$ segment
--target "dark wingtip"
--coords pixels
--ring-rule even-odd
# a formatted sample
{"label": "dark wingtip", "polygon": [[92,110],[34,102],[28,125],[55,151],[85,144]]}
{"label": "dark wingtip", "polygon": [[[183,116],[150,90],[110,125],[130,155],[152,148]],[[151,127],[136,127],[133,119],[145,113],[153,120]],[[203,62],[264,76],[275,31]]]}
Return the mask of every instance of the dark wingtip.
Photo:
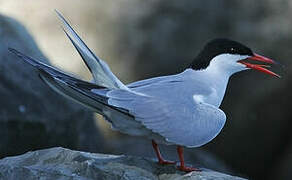
{"label": "dark wingtip", "polygon": [[19,57],[17,58],[19,58],[27,63],[28,63],[33,66],[36,66],[42,63],[35,60],[28,56],[27,56],[15,49],[10,47],[8,47],[8,49],[9,51],[17,56]]}
{"label": "dark wingtip", "polygon": [[59,16],[62,16],[60,12],[56,9],[54,9],[55,13]]}
{"label": "dark wingtip", "polygon": [[23,56],[22,55],[20,52],[13,48],[9,47],[8,46],[8,50],[12,53],[18,56],[19,57]]}
{"label": "dark wingtip", "polygon": [[9,47],[8,47],[8,50],[13,53],[16,53],[18,51],[13,48]]}
{"label": "dark wingtip", "polygon": [[55,10],[55,12],[62,22],[63,24],[64,22],[64,24],[69,26],[69,23],[67,21],[59,11],[55,9],[54,12]]}

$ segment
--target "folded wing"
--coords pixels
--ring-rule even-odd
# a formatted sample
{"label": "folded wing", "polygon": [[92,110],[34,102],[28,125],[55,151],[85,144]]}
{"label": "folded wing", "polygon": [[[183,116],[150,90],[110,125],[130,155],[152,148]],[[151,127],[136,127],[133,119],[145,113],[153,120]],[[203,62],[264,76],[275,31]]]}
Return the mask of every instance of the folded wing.
{"label": "folded wing", "polygon": [[178,100],[165,100],[167,99],[162,100],[156,97],[155,98],[145,95],[122,90],[113,90],[107,93],[108,100],[108,104],[128,110],[135,118],[135,120],[141,122],[146,127],[154,132],[159,134],[165,138],[169,142],[189,147],[198,147],[210,141],[218,135],[224,125],[226,117],[223,111],[212,105],[204,103],[196,103],[192,101],[181,102]]}

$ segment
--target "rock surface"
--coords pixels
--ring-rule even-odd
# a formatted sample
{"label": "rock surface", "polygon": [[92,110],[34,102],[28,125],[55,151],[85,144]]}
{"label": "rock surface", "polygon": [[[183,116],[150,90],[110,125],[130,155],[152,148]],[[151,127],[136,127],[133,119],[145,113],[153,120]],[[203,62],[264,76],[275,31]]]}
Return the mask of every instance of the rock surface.
{"label": "rock surface", "polygon": [[206,169],[204,169],[200,172],[184,173],[177,170],[174,165],[164,166],[159,165],[151,159],[145,158],[121,155],[121,156],[101,154],[97,154],[70,150],[64,148],[58,147],[55,148],[40,150],[13,157],[8,157],[0,160],[0,179],[10,180],[19,179],[40,179],[44,180],[49,179],[63,179],[61,180],[74,179],[87,180],[87,179],[110,180],[116,180],[114,179],[124,180],[178,180],[182,179],[187,180],[207,180],[211,179],[232,180],[243,180],[243,178],[236,177]]}

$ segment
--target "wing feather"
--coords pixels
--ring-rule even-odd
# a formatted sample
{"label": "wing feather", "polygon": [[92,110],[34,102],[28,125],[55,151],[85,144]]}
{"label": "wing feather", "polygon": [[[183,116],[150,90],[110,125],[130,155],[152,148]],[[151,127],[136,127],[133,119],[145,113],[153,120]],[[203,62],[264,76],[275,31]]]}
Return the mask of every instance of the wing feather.
{"label": "wing feather", "polygon": [[[204,103],[196,103],[193,101],[185,102],[181,102],[178,100],[174,100],[160,99],[156,97],[152,97],[122,90],[114,90],[107,93],[109,104],[126,109],[135,117],[135,120],[140,121],[144,126],[161,135],[169,142],[190,147],[198,147],[210,141],[217,136],[224,125],[226,117],[223,111],[212,105]],[[124,94],[122,99],[117,98]]]}
{"label": "wing feather", "polygon": [[66,74],[55,68],[33,59],[25,55],[14,49],[9,48],[10,51],[15,54],[21,59],[33,66],[39,70],[41,79],[53,89],[57,92],[64,96],[77,102],[91,109],[92,110],[102,114],[102,106],[106,106],[116,111],[127,115],[128,116],[132,116],[126,111],[121,108],[117,108],[112,106],[107,103],[108,98],[101,94],[97,94],[91,91],[94,90],[98,90],[101,92],[109,90],[106,88],[89,82],[83,81]]}

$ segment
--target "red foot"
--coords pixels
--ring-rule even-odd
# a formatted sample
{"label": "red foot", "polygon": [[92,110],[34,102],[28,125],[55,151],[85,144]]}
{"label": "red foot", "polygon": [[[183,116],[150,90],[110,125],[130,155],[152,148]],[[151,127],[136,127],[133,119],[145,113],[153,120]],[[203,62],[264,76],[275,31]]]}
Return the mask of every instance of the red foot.
{"label": "red foot", "polygon": [[170,161],[161,159],[157,162],[162,165],[176,164],[176,162],[174,161]]}
{"label": "red foot", "polygon": [[152,145],[154,149],[158,159],[158,163],[162,165],[176,164],[176,162],[172,161],[168,161],[163,159],[160,153],[160,151],[157,144],[153,139],[152,141]]}
{"label": "red foot", "polygon": [[178,169],[185,172],[189,172],[196,171],[200,172],[201,170],[197,168],[191,167],[181,166],[177,166]]}
{"label": "red foot", "polygon": [[179,156],[180,162],[180,166],[177,167],[178,169],[185,172],[200,171],[202,171],[196,168],[190,167],[186,167],[184,162],[183,151],[183,147],[181,146],[177,146],[177,151]]}

